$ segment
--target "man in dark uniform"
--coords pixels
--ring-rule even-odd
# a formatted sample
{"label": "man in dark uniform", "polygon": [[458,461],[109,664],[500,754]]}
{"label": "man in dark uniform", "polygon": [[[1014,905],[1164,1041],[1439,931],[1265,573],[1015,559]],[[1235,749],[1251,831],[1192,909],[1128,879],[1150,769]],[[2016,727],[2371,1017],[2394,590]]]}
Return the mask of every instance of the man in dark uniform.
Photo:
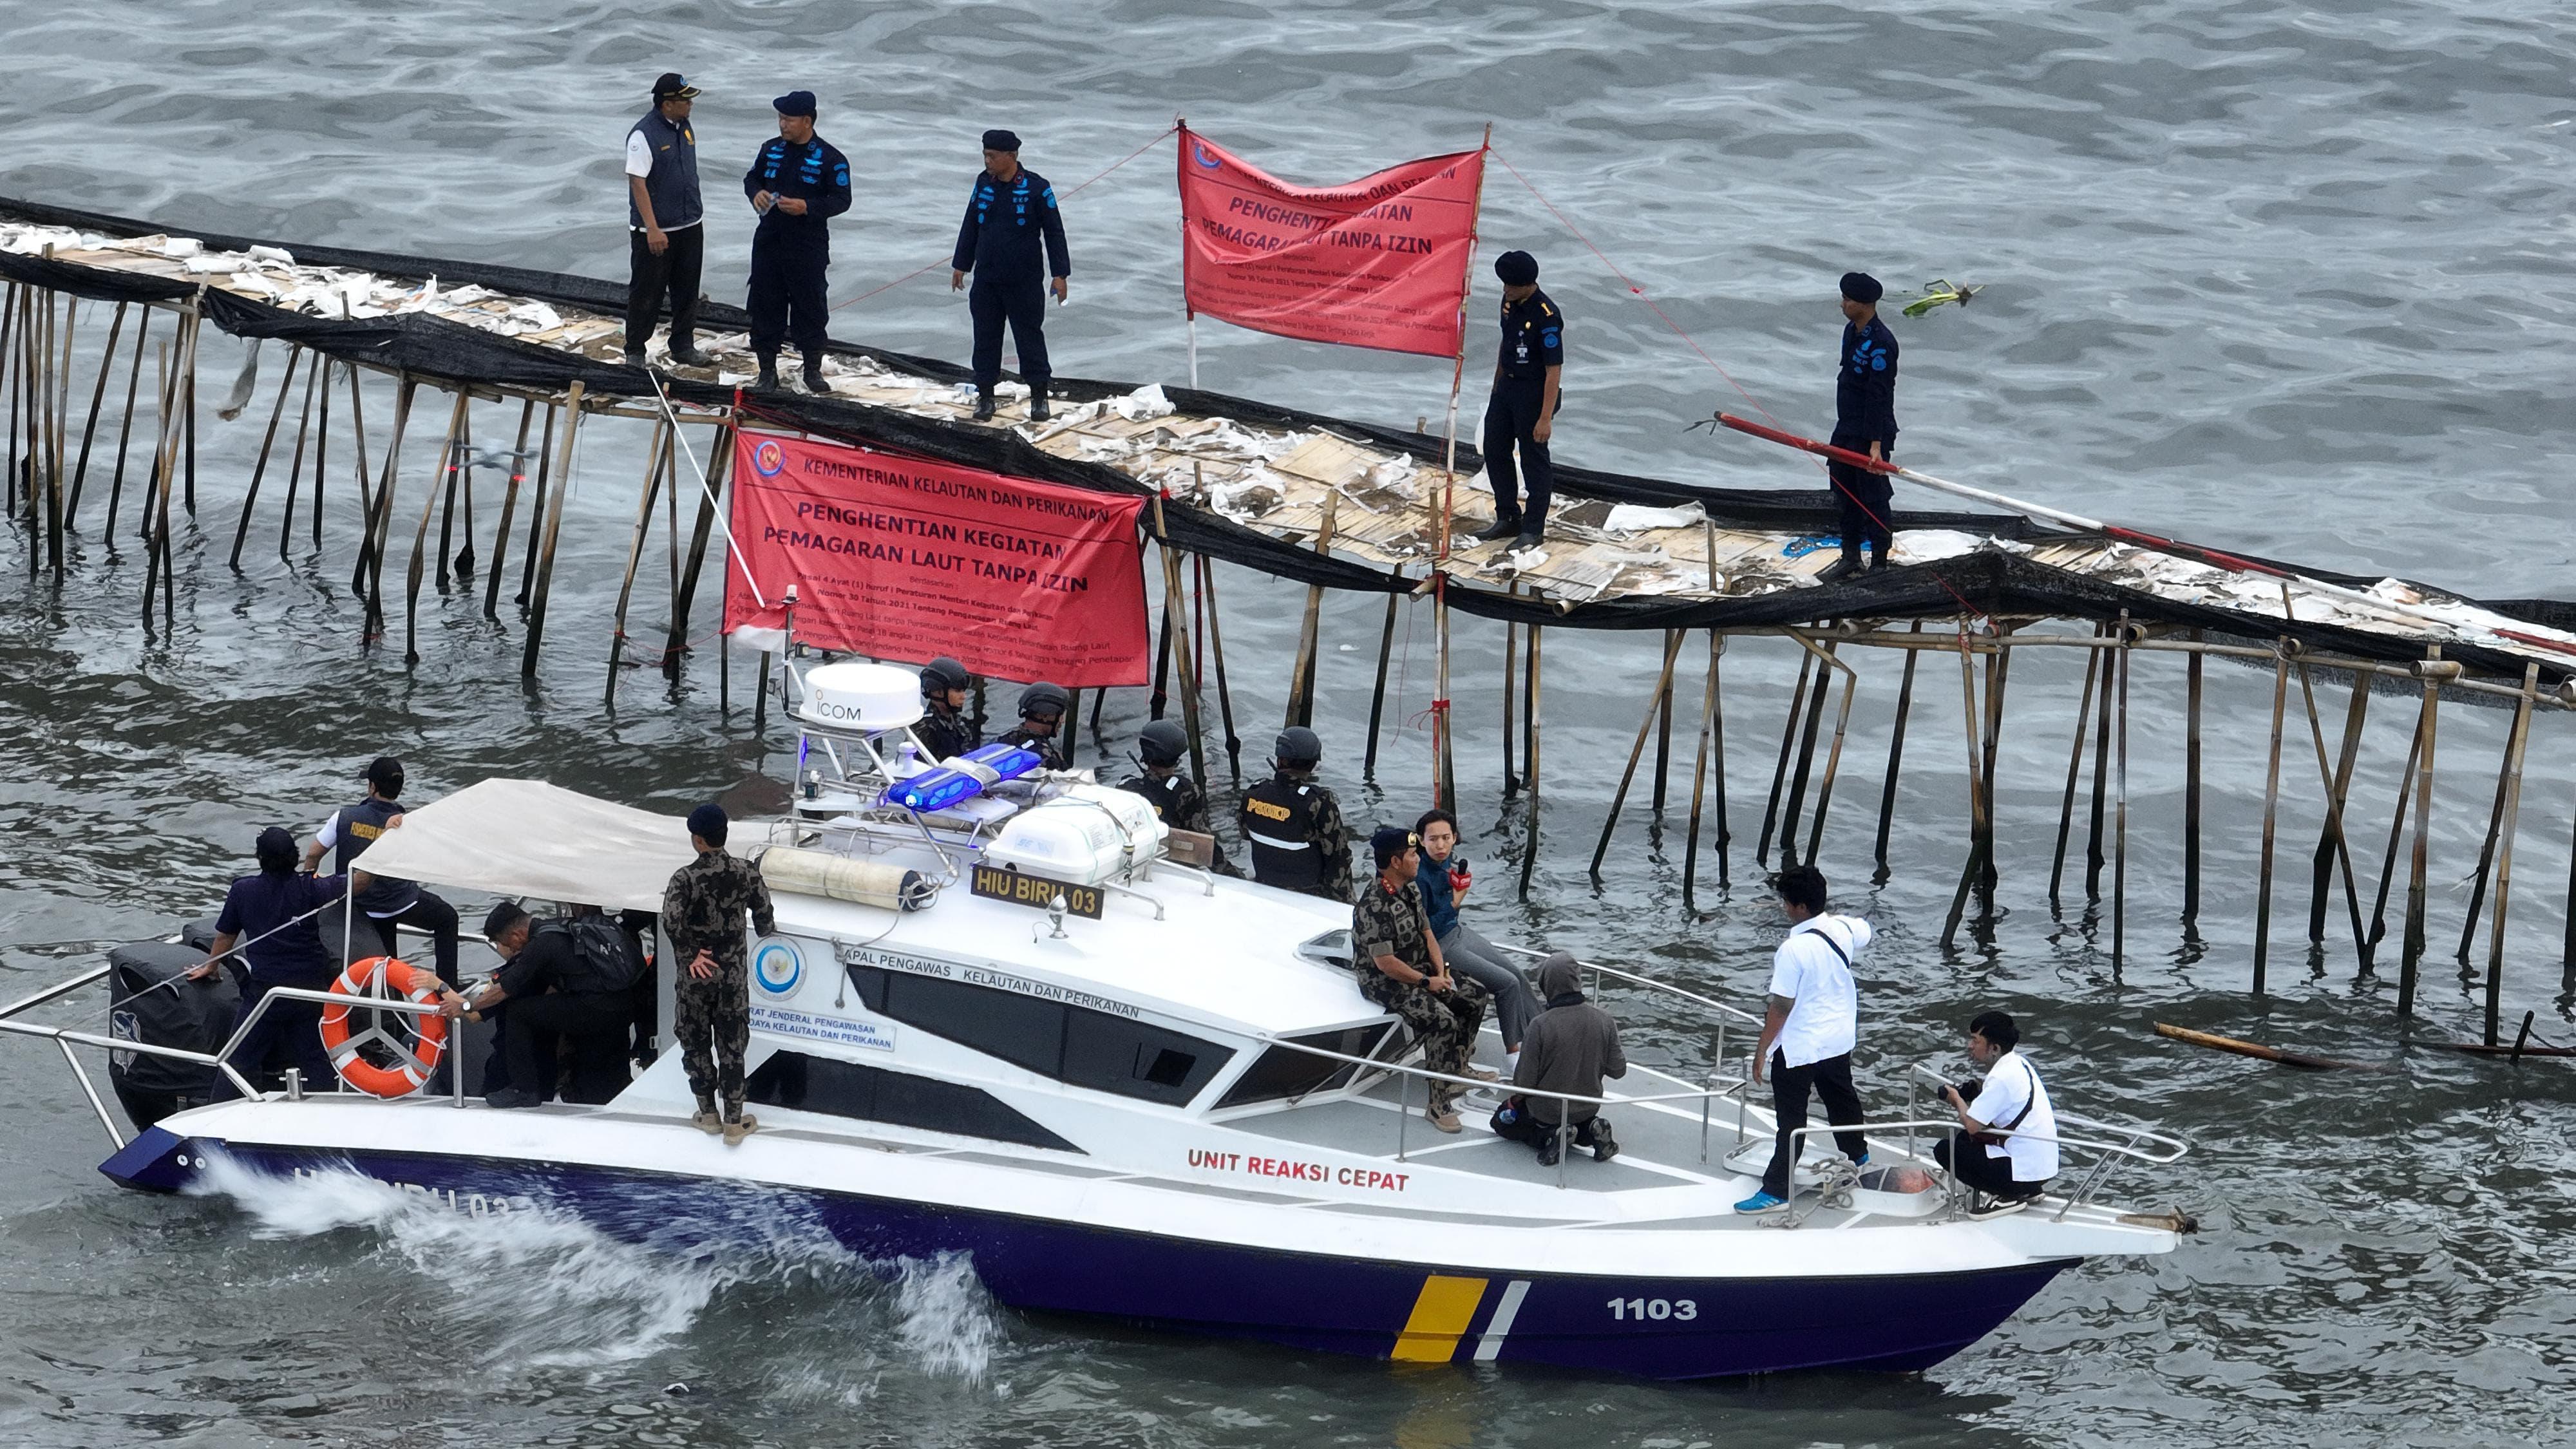
{"label": "man in dark uniform", "polygon": [[[259,872],[233,880],[216,923],[217,934],[206,962],[186,973],[191,980],[210,978],[239,941],[248,964],[248,981],[241,995],[234,1026],[235,1032],[274,987],[328,990],[338,974],[336,957],[325,949],[312,914],[339,898],[349,883],[338,877],[319,877],[298,873],[294,836],[283,828],[271,826],[261,832],[255,843]],[[283,1044],[307,1091],[335,1090],[338,1078],[319,1035],[321,1005],[308,1002],[273,1002],[229,1060],[255,1084],[272,1047]],[[221,1101],[239,1095],[229,1076],[218,1074],[211,1099]],[[362,891],[370,879],[361,871],[356,878]]]}
{"label": "man in dark uniform", "polygon": [[1062,721],[1072,708],[1072,695],[1061,686],[1045,680],[1029,684],[1020,694],[1017,709],[1020,723],[999,736],[997,742],[1028,749],[1039,755],[1044,769],[1061,770],[1069,768],[1063,742],[1058,736]]}
{"label": "man in dark uniform", "polygon": [[779,385],[775,367],[782,340],[793,340],[803,360],[804,381],[809,392],[825,392],[822,365],[829,319],[825,279],[829,261],[828,219],[846,211],[851,203],[850,167],[841,152],[815,134],[816,100],[811,92],[798,89],[775,100],[780,135],[765,144],[744,176],[743,189],[761,220],[754,236],[749,286],[750,342],[760,364],[757,388],[774,391]]}
{"label": "man in dark uniform", "polygon": [[[1884,288],[1874,277],[1856,272],[1841,277],[1841,309],[1847,320],[1838,357],[1837,420],[1830,442],[1834,446],[1891,462],[1897,429],[1892,398],[1898,374],[1898,343],[1876,312]],[[1886,567],[1893,534],[1888,524],[1892,503],[1892,484],[1887,475],[1831,460],[1828,473],[1841,518],[1842,556],[1818,576],[1828,582],[1863,570],[1863,543],[1875,554],[1867,567]]]}
{"label": "man in dark uniform", "polygon": [[[1496,258],[1495,271],[1503,283],[1500,346],[1494,384],[1485,415],[1482,448],[1496,509],[1496,522],[1474,536],[1479,542],[1511,537],[1514,551],[1539,545],[1552,492],[1551,435],[1559,402],[1563,358],[1562,317],[1550,298],[1537,288],[1538,264],[1529,253],[1515,250]],[[1527,476],[1526,504],[1520,498],[1519,475]]]}
{"label": "man in dark uniform", "polygon": [[[1450,972],[1424,914],[1418,882],[1419,855],[1413,832],[1389,825],[1372,834],[1372,853],[1377,870],[1353,909],[1352,964],[1363,997],[1401,1018],[1424,1053],[1424,1066],[1433,1072],[1496,1081],[1499,1074],[1472,1064],[1487,997],[1480,984]],[[1462,1131],[1453,1103],[1470,1088],[1461,1083],[1432,1082],[1424,1115],[1440,1131],[1453,1134]]]}
{"label": "man in dark uniform", "polygon": [[[491,908],[483,932],[504,963],[489,984],[464,1003],[472,1011],[489,1013],[500,1006],[500,1045],[507,1085],[487,1093],[489,1106],[507,1109],[537,1106],[553,1093],[561,1048],[569,1041],[574,1074],[564,1100],[592,1105],[610,1102],[623,1087],[625,1050],[632,1009],[627,997],[627,979],[641,963],[597,961],[571,921],[535,922],[519,903],[505,900]],[[630,950],[614,920],[592,913],[611,935],[611,951]]]}
{"label": "man in dark uniform", "polygon": [[[459,921],[453,906],[411,880],[374,876],[357,891],[356,903],[387,955],[401,955],[398,926],[408,924],[431,933],[438,978],[452,988],[458,981]],[[336,851],[335,865],[342,874],[351,873],[366,850],[403,812],[398,800],[406,779],[402,762],[390,756],[374,759],[366,770],[367,795],[359,804],[339,810],[324,822],[305,851],[304,868],[313,869],[326,851]],[[362,936],[353,943],[363,950]]]}
{"label": "man in dark uniform", "polygon": [[696,1101],[695,1125],[735,1146],[757,1127],[757,1119],[742,1113],[749,1010],[747,917],[761,935],[773,933],[775,922],[770,895],[757,869],[723,850],[730,823],[722,808],[708,803],[690,812],[688,826],[697,858],[674,873],[666,889],[660,923],[661,936],[678,970],[675,992],[675,1023],[687,1076]]}
{"label": "man in dark uniform", "polygon": [[1247,792],[1237,819],[1249,846],[1254,878],[1264,884],[1342,902],[1351,901],[1354,886],[1349,833],[1334,793],[1311,778],[1321,755],[1321,739],[1310,729],[1298,725],[1282,731],[1274,746],[1274,776]]}
{"label": "man in dark uniform", "polygon": [[[1142,772],[1123,781],[1119,787],[1144,797],[1168,827],[1213,836],[1205,796],[1195,781],[1178,767],[1189,743],[1181,725],[1170,720],[1155,720],[1145,725],[1139,733],[1137,755]],[[1237,875],[1218,847],[1211,867],[1219,874]]]}
{"label": "man in dark uniform", "polygon": [[703,209],[690,113],[698,90],[677,73],[666,73],[654,83],[654,106],[627,132],[624,168],[628,189],[631,241],[625,356],[628,365],[645,366],[647,343],[667,292],[671,308],[670,353],[675,364],[702,365],[707,361],[693,347],[693,330],[699,302],[704,248]]}
{"label": "man in dark uniform", "polygon": [[963,755],[981,744],[980,732],[965,711],[971,679],[961,661],[941,655],[919,671],[925,714],[912,728],[932,763]]}
{"label": "man in dark uniform", "polygon": [[983,133],[984,170],[976,180],[952,256],[952,290],[964,287],[970,271],[975,281],[968,300],[973,324],[972,372],[978,395],[976,420],[992,419],[1000,370],[1003,327],[1006,319],[1017,347],[1021,374],[1031,389],[1029,420],[1049,418],[1047,388],[1053,374],[1043,333],[1046,291],[1051,287],[1058,304],[1067,299],[1070,262],[1056,194],[1045,178],[1019,166],[1020,141],[1013,132],[997,129]]}

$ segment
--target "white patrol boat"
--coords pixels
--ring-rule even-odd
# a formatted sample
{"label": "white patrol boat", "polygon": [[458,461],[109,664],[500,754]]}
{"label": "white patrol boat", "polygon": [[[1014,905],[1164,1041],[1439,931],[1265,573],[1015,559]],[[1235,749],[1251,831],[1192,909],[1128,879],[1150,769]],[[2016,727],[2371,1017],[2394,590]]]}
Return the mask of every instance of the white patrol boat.
{"label": "white patrol boat", "polygon": [[[1490,1094],[1468,1099],[1464,1135],[1442,1136],[1420,1117],[1430,1085],[1398,1022],[1359,994],[1348,960],[1349,908],[1188,867],[1205,840],[1169,833],[1143,800],[999,746],[929,767],[907,728],[920,714],[911,672],[846,661],[801,676],[799,799],[762,845],[735,829],[774,891],[776,931],[754,942],[748,1096],[760,1128],[735,1148],[697,1129],[678,1051],[667,1050],[609,1104],[496,1111],[466,1097],[285,1089],[179,1112],[128,1141],[80,1074],[118,1148],[102,1171],[129,1188],[178,1191],[223,1158],[270,1174],[348,1168],[481,1212],[540,1202],[656,1243],[810,1223],[879,1260],[963,1253],[996,1299],[1011,1306],[1400,1360],[1530,1363],[1676,1379],[1832,1366],[1917,1371],[1989,1334],[2058,1273],[2086,1258],[2171,1252],[2187,1219],[2124,1212],[2091,1199],[2112,1166],[2173,1161],[2184,1145],[2156,1132],[2060,1114],[2064,1190],[2014,1215],[1979,1220],[1922,1168],[1938,1111],[1870,1124],[1873,1171],[1857,1175],[1822,1142],[1809,1153],[1790,1213],[1736,1216],[1771,1145],[1772,1119],[1745,1091],[1742,1012],[1604,965],[1587,968],[1613,1001],[1701,1015],[1715,1042],[1709,1062],[1634,1068],[1605,1101],[1623,1150],[1607,1163],[1570,1150],[1555,1168],[1489,1131]],[[683,823],[529,782],[490,779],[418,810],[370,850],[369,868],[474,891],[649,911],[690,851]],[[0,1011],[2,1029],[88,1045],[212,1063],[218,1058],[25,1021],[28,1008],[99,980],[105,967]],[[371,997],[381,1036],[400,1046],[420,1007]],[[672,961],[659,961],[666,1022]]]}

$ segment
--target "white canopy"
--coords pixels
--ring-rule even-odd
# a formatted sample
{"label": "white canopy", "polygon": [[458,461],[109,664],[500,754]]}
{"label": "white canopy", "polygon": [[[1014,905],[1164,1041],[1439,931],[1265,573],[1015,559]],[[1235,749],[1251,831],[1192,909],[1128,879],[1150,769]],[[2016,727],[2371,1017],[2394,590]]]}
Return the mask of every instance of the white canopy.
{"label": "white canopy", "polygon": [[536,780],[488,779],[405,813],[399,826],[383,834],[360,858],[367,872],[499,894],[596,905],[606,909],[659,910],[670,875],[695,857],[684,819],[612,804]]}

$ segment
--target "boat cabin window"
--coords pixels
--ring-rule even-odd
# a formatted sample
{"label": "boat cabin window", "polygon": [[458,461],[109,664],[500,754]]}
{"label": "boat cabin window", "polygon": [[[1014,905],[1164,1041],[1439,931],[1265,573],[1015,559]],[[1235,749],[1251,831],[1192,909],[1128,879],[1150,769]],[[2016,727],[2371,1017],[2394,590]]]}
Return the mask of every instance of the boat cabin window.
{"label": "boat cabin window", "polygon": [[1172,1105],[1185,1105],[1232,1060],[1231,1047],[1115,1014],[945,978],[855,965],[847,968],[850,980],[869,1010],[1073,1086]]}
{"label": "boat cabin window", "polygon": [[[1319,1091],[1334,1090],[1347,1085],[1358,1066],[1311,1055],[1284,1045],[1273,1045],[1224,1094],[1216,1106],[1222,1108],[1300,1097]],[[1365,1025],[1289,1038],[1292,1043],[1353,1056],[1368,1056],[1376,1049],[1394,1023],[1378,1022]]]}
{"label": "boat cabin window", "polygon": [[772,1054],[745,1081],[745,1098],[753,1103],[1077,1153],[1082,1150],[986,1092],[972,1087],[783,1049]]}

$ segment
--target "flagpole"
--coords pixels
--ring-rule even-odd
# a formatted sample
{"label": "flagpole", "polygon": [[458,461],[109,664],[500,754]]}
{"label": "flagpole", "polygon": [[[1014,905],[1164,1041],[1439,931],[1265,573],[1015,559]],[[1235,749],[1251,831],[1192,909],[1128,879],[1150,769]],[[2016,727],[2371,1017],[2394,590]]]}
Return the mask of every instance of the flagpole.
{"label": "flagpole", "polygon": [[[1182,237],[1181,252],[1189,385],[1194,392],[1199,386],[1198,350],[1194,308],[1191,304],[1189,286],[1190,246],[1188,208],[1184,188],[1180,222]],[[1184,117],[1175,117],[1175,129],[1178,139],[1177,152],[1179,169],[1176,186],[1181,185],[1178,177],[1186,177],[1191,154],[1190,134]]]}
{"label": "flagpole", "polygon": [[1459,340],[1453,363],[1453,380],[1446,411],[1443,478],[1436,567],[1434,574],[1435,635],[1437,648],[1436,695],[1432,707],[1435,806],[1454,809],[1456,798],[1453,744],[1450,727],[1451,636],[1446,590],[1453,524],[1457,427],[1466,346],[1465,321],[1467,299],[1472,290],[1473,261],[1477,244],[1485,157],[1490,150],[1491,126],[1488,122],[1477,154],[1479,163],[1477,196],[1471,206],[1469,248],[1462,271]]}

